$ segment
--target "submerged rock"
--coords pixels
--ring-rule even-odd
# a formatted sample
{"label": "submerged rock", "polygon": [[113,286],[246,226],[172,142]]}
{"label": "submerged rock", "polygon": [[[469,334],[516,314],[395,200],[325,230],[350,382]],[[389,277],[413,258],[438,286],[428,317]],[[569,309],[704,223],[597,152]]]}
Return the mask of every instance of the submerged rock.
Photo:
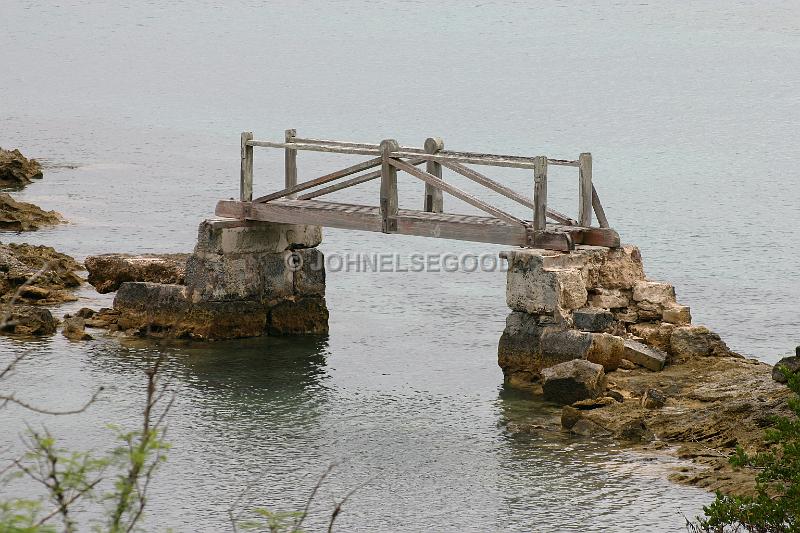
{"label": "submerged rock", "polygon": [[585,360],[571,360],[542,370],[542,389],[545,400],[563,404],[572,404],[581,400],[597,398],[605,391],[606,385],[605,375],[602,366]]}
{"label": "submerged rock", "polygon": [[156,254],[138,255],[114,253],[86,257],[84,262],[89,275],[87,280],[100,293],[108,293],[118,290],[122,283],[129,282],[148,282],[168,284],[183,284],[186,270],[186,264],[189,254]]}
{"label": "submerged rock", "polygon": [[31,182],[35,179],[41,179],[43,175],[40,164],[34,159],[28,159],[18,150],[5,150],[0,147],[0,187],[23,187]]}
{"label": "submerged rock", "polygon": [[0,230],[13,231],[26,231],[37,230],[43,227],[60,224],[65,221],[60,214],[54,211],[45,211],[33,204],[16,201],[8,193],[0,193]]}
{"label": "submerged rock", "polygon": [[66,318],[63,325],[62,334],[70,340],[91,340],[92,336],[85,331],[85,322],[83,318],[75,316],[77,317]]}
{"label": "submerged rock", "polygon": [[56,331],[57,321],[48,309],[44,308],[27,305],[16,305],[6,308],[0,316],[0,334],[8,334],[30,336],[38,336],[51,334]]}
{"label": "submerged rock", "polygon": [[25,303],[50,304],[76,300],[68,289],[80,286],[82,280],[75,272],[81,269],[81,265],[68,255],[57,252],[52,247],[10,243],[5,245],[0,243],[0,300],[7,302],[12,300]]}

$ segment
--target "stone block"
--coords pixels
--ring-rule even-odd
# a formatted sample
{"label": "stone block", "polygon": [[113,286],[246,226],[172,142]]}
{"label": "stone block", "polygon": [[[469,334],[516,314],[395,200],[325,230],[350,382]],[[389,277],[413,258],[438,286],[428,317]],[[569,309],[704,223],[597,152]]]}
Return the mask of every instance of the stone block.
{"label": "stone block", "polygon": [[294,275],[288,264],[288,257],[292,252],[281,253],[253,253],[217,255],[213,254],[195,254],[190,257],[186,266],[186,285],[189,297],[194,302],[236,300],[273,301],[292,296],[294,292]]}
{"label": "stone block", "polygon": [[326,277],[324,265],[324,254],[316,248],[309,248],[307,249],[299,249],[292,252],[294,256],[292,264],[299,266],[293,271],[294,289],[295,294],[325,296],[325,285]]}
{"label": "stone block", "polygon": [[615,319],[624,324],[633,324],[639,321],[638,313],[635,308],[623,308],[619,309],[612,310],[612,314],[614,315]]}
{"label": "stone block", "polygon": [[626,308],[629,304],[629,298],[625,291],[617,289],[610,289],[596,288],[591,290],[589,297],[589,302],[591,306],[601,308],[609,309]]}
{"label": "stone block", "polygon": [[635,302],[648,302],[654,304],[659,304],[663,308],[668,307],[675,304],[675,291],[672,285],[665,283],[649,281],[639,281],[634,284],[632,297]]}
{"label": "stone block", "polygon": [[304,297],[298,297],[282,301],[270,309],[269,314],[267,331],[271,335],[323,334],[327,334],[329,313],[324,298],[317,296],[308,296]]}
{"label": "stone block", "polygon": [[586,307],[577,309],[573,312],[573,321],[575,328],[583,331],[594,332],[602,332],[607,331],[613,328],[615,324],[615,319],[611,312],[606,310],[590,307]]}
{"label": "stone block", "polygon": [[514,311],[522,311],[533,314],[552,314],[581,307],[586,303],[587,293],[580,270],[570,269],[555,269],[547,270],[536,267],[530,268],[510,268],[507,275],[506,298],[508,306]]}
{"label": "stone block", "polygon": [[506,326],[500,338],[498,346],[498,363],[503,371],[506,381],[521,384],[537,381],[541,368],[540,345],[540,337],[543,330],[537,323],[537,316],[515,311],[509,314],[506,320]]}
{"label": "stone block", "polygon": [[620,337],[605,333],[591,333],[592,342],[590,347],[586,354],[586,359],[591,362],[602,365],[604,370],[607,372],[615,370],[620,366],[624,351],[624,340]]}
{"label": "stone block", "polygon": [[675,328],[671,335],[670,341],[671,353],[677,356],[685,357],[709,356],[711,348],[709,341],[709,330],[702,326],[684,326]]}
{"label": "stone block", "polygon": [[608,289],[631,289],[639,281],[645,278],[641,255],[639,249],[634,246],[626,245],[617,249],[607,249],[603,262],[597,270],[596,280],[592,287],[600,287]]}
{"label": "stone block", "polygon": [[624,340],[624,358],[638,365],[653,371],[658,371],[662,370],[666,363],[667,357],[667,353],[661,350],[646,345],[637,341],[631,340]]}
{"label": "stone block", "polygon": [[640,338],[648,345],[669,352],[671,344],[671,336],[676,327],[671,324],[658,322],[654,323],[645,322],[647,323],[639,323],[629,326],[629,332]]}
{"label": "stone block", "polygon": [[592,334],[571,329],[563,330],[553,327],[546,327],[542,332],[540,338],[541,368],[546,368],[557,364],[575,359],[585,359],[587,354],[591,348],[593,340]]}
{"label": "stone block", "polygon": [[581,400],[600,397],[604,392],[606,387],[605,374],[601,365],[580,359],[564,362],[542,370],[542,387],[545,400],[568,405]]}
{"label": "stone block", "polygon": [[689,325],[691,322],[691,315],[689,306],[675,305],[674,306],[668,307],[663,310],[663,321],[677,325]]}
{"label": "stone block", "polygon": [[188,298],[187,287],[179,285],[142,282],[128,282],[121,285],[114,300],[114,308],[119,312],[118,325],[121,330],[137,330],[141,335],[161,337],[190,338],[211,340],[258,336],[263,334],[266,326],[267,312],[265,306],[256,301],[237,301],[233,300],[193,302]]}
{"label": "stone block", "polygon": [[649,409],[655,409],[663,407],[666,404],[667,398],[665,394],[659,390],[651,388],[646,390],[642,397],[641,402],[642,407]]}
{"label": "stone block", "polygon": [[195,254],[234,254],[257,253],[280,253],[291,249],[318,247],[322,238],[320,226],[286,224],[256,221],[244,221],[233,219],[209,219],[200,224],[198,232],[198,238],[195,250]]}

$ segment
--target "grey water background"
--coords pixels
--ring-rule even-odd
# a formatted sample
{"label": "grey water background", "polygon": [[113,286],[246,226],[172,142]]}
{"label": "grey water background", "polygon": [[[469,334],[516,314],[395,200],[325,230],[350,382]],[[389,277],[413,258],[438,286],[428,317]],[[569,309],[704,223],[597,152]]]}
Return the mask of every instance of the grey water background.
{"label": "grey water background", "polygon": [[[427,136],[443,135],[447,148],[570,158],[591,150],[597,187],[610,220],[626,242],[640,245],[649,277],[674,283],[681,301],[691,306],[695,321],[717,330],[734,350],[772,363],[798,345],[800,287],[798,225],[797,127],[800,120],[800,6],[795,2],[394,2],[1,2],[0,39],[4,67],[0,82],[0,146],[17,147],[46,163],[46,178],[16,196],[64,214],[69,225],[0,239],[47,244],[78,257],[105,252],[171,252],[191,250],[198,222],[212,213],[216,200],[237,195],[239,131],[253,130],[258,138],[280,140],[285,128],[297,128],[299,135],[373,142],[389,137],[420,146]],[[146,525],[149,530],[225,531],[227,507],[249,486],[238,508],[298,509],[326,466],[338,463],[313,509],[312,528],[320,528],[333,501],[363,483],[339,519],[341,530],[480,531],[679,530],[712,496],[664,481],[670,460],[633,454],[608,443],[566,438],[551,429],[553,408],[503,388],[495,351],[506,313],[502,272],[350,273],[328,273],[331,336],[321,339],[260,339],[209,344],[123,343],[109,338],[76,345],[59,336],[34,342],[0,339],[3,358],[27,349],[32,355],[12,382],[19,395],[51,407],[76,406],[100,385],[108,388],[100,402],[83,415],[42,420],[11,408],[0,416],[0,445],[16,447],[25,422],[44,423],[72,447],[106,449],[112,442],[104,423],[135,424],[143,393],[142,367],[159,352],[169,354],[166,374],[180,391],[169,421],[170,458],[155,482]],[[326,230],[324,253],[487,253],[503,247],[460,242]],[[281,185],[282,153],[263,149],[255,151],[256,195]],[[573,169],[556,169],[549,185],[553,207],[575,214],[577,182]],[[301,153],[300,178],[311,178],[356,160],[344,156]],[[401,207],[421,206],[422,186],[401,175]],[[522,192],[532,189],[528,172],[511,170],[492,173]],[[80,301],[56,311],[110,304],[111,298],[83,288]],[[337,194],[353,202],[377,202],[376,185]],[[446,197],[446,209],[468,210]],[[525,211],[491,198],[521,216]]]}

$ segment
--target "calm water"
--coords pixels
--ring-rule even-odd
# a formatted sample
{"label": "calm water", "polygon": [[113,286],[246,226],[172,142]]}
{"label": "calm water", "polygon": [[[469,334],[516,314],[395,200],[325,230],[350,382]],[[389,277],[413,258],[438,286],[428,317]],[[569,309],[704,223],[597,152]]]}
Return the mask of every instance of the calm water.
{"label": "calm water", "polygon": [[[796,129],[800,119],[800,6],[795,2],[675,2],[668,6],[635,2],[475,2],[372,2],[141,2],[102,6],[92,2],[43,3],[0,1],[0,42],[4,66],[0,84],[0,146],[18,148],[48,164],[45,180],[28,187],[19,197],[62,212],[72,223],[55,229],[0,239],[47,243],[78,257],[112,251],[161,252],[190,250],[198,222],[212,212],[215,200],[237,195],[239,131],[252,129],[258,138],[281,139],[284,128],[296,127],[300,135],[370,141],[396,136],[403,144],[419,144],[430,135],[442,135],[448,148],[572,157],[585,150],[594,154],[595,181],[611,223],[627,241],[641,246],[650,277],[671,281],[697,321],[717,330],[736,351],[771,362],[792,351],[798,341],[800,292]],[[169,355],[166,372],[180,392],[168,429],[173,450],[155,485],[147,525],[151,530],[225,531],[227,507],[250,485],[240,507],[300,508],[320,473],[337,463],[313,511],[316,529],[336,499],[361,483],[339,521],[342,530],[441,531],[677,530],[710,496],[663,481],[666,460],[631,455],[602,442],[565,439],[549,423],[552,408],[503,388],[495,349],[506,316],[503,273],[336,273],[327,278],[332,331],[327,339],[264,339],[212,344],[121,344],[113,339],[73,345],[60,336],[29,343],[0,339],[4,359],[23,349],[35,354],[13,381],[20,395],[49,406],[76,405],[100,384],[110,389],[100,402],[84,415],[45,421],[74,448],[110,446],[106,422],[134,423],[142,393],[142,365],[161,351]],[[500,247],[329,230],[325,233],[324,252],[497,252]],[[256,195],[281,184],[282,154],[259,149],[256,153]],[[553,207],[575,213],[576,176],[563,169],[550,183]],[[301,174],[309,178],[349,163],[348,157],[302,153]],[[1,413],[3,450],[36,418],[10,408]],[[418,207],[423,190],[408,177],[401,182],[401,206]],[[495,174],[522,192],[532,186],[525,170]],[[378,189],[369,186],[339,194],[342,199],[374,203]],[[87,289],[79,301],[58,311],[111,302]],[[542,429],[520,434],[514,427],[533,423]]]}

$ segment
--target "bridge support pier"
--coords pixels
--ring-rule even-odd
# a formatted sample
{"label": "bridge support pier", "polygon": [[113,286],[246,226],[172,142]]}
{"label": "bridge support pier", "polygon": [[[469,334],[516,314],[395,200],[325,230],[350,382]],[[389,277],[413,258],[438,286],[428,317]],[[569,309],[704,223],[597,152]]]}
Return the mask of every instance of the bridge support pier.
{"label": "bridge support pier", "polygon": [[328,313],[325,301],[325,276],[323,255],[317,248],[321,241],[320,226],[298,225],[228,219],[211,219],[200,223],[197,244],[186,265],[185,285],[174,285],[139,282],[122,284],[113,304],[120,313],[119,324],[122,329],[135,329],[146,335],[199,338],[210,340],[264,335],[323,334],[328,333]]}
{"label": "bridge support pier", "polygon": [[639,249],[633,246],[614,248],[578,245],[574,251],[565,253],[538,249],[520,249],[500,253],[510,263],[507,275],[506,300],[511,310],[498,346],[498,360],[508,384],[526,388],[539,381],[543,369],[575,359],[583,359],[602,365],[606,373],[621,366],[635,364],[657,371],[672,359],[696,356],[730,355],[730,351],[718,335],[701,326],[691,326],[690,308],[677,304],[673,285],[646,280]]}

